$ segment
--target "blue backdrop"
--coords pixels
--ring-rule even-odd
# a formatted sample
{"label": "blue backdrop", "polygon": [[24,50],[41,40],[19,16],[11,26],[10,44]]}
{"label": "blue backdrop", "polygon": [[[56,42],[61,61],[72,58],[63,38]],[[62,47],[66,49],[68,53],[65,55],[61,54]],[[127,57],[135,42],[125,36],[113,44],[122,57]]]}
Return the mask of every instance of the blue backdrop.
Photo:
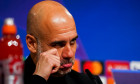
{"label": "blue backdrop", "polygon": [[[78,33],[82,43],[85,51],[88,57],[88,59],[93,60],[100,60],[102,61],[110,59],[115,60],[140,60],[140,1],[138,0],[56,0],[62,3],[72,14],[74,16],[77,28]],[[33,5],[42,0],[0,0],[0,30],[2,26],[4,18],[9,17],[13,17],[15,18],[15,22],[18,28],[18,32],[21,36],[22,41],[24,45],[24,54],[26,57],[29,53],[29,52],[26,46],[25,40],[26,30],[26,22],[27,14],[29,10]],[[1,36],[1,32],[0,32],[0,36]]]}

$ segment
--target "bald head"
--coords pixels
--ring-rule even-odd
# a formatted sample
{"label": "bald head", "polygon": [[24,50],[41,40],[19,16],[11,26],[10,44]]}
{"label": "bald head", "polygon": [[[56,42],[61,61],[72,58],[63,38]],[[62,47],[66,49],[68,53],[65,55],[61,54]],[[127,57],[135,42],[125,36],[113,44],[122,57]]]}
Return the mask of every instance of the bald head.
{"label": "bald head", "polygon": [[27,19],[27,34],[30,34],[36,37],[37,38],[39,38],[43,36],[41,35],[47,34],[48,34],[48,35],[54,31],[58,30],[62,28],[62,25],[68,26],[71,25],[75,26],[75,24],[74,20],[72,16],[66,8],[57,2],[53,1],[44,1],[40,2],[33,6],[29,12]]}

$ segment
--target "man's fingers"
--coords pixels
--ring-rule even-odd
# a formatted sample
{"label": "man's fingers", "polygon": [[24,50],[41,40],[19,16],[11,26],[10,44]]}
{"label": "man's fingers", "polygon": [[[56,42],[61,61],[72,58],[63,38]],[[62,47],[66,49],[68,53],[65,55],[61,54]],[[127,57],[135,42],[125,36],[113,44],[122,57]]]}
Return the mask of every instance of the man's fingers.
{"label": "man's fingers", "polygon": [[54,73],[58,71],[60,66],[60,64],[56,64],[53,68],[51,73]]}
{"label": "man's fingers", "polygon": [[50,59],[54,61],[51,61],[52,66],[52,70],[51,73],[53,73],[57,72],[60,66],[60,57],[54,56],[52,57],[54,58]]}
{"label": "man's fingers", "polygon": [[54,55],[57,55],[58,57],[58,53],[57,49],[54,48],[49,50],[46,52]]}
{"label": "man's fingers", "polygon": [[51,49],[41,53],[37,63],[35,72],[33,73],[39,75],[47,80],[51,73],[53,73],[57,72],[60,66],[60,59],[57,49],[53,48],[54,49]]}
{"label": "man's fingers", "polygon": [[40,55],[42,56],[43,55],[47,56],[45,55],[54,55],[59,56],[57,49],[53,48],[53,49],[48,50],[44,52],[43,51]]}

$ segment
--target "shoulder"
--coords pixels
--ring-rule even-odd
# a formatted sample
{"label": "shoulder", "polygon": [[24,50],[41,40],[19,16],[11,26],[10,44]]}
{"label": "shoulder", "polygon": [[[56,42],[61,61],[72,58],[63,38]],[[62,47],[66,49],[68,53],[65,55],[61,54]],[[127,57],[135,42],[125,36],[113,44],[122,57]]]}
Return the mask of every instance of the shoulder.
{"label": "shoulder", "polygon": [[35,65],[32,60],[30,55],[29,57],[28,55],[28,57],[24,62],[24,75],[23,73],[24,79],[24,84],[29,84],[27,83],[31,80],[32,76],[33,73],[35,69]]}
{"label": "shoulder", "polygon": [[73,70],[68,74],[68,75],[74,79],[77,79],[75,80],[81,83],[79,84],[102,84],[101,80],[100,80],[99,76],[91,74],[90,71],[86,72],[88,74],[82,73],[77,72]]}

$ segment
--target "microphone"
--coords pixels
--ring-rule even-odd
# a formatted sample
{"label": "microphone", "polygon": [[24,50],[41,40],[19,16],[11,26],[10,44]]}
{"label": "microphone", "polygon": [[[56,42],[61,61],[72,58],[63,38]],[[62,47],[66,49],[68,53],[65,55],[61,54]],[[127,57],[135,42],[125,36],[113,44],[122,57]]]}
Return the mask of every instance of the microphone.
{"label": "microphone", "polygon": [[92,81],[94,84],[103,84],[100,78],[99,77],[99,76],[91,74],[91,73],[87,68],[85,71],[88,76]]}

